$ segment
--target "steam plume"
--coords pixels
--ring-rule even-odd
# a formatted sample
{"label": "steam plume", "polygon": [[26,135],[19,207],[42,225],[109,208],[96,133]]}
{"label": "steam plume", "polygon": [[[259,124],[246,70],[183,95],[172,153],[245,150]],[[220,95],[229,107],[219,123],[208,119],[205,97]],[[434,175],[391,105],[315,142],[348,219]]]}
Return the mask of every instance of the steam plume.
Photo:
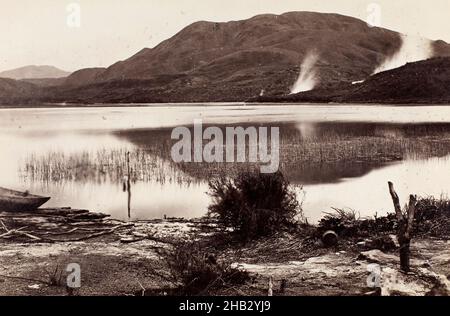
{"label": "steam plume", "polygon": [[313,90],[317,83],[317,73],[314,67],[318,60],[318,55],[314,53],[310,52],[306,56],[301,65],[301,68],[299,76],[297,80],[291,89],[291,94],[294,94],[298,93]]}
{"label": "steam plume", "polygon": [[432,42],[427,39],[415,36],[406,35],[402,35],[402,45],[399,51],[392,56],[393,57],[388,58],[375,70],[373,74],[397,68],[403,66],[408,63],[415,62],[428,59],[432,57]]}

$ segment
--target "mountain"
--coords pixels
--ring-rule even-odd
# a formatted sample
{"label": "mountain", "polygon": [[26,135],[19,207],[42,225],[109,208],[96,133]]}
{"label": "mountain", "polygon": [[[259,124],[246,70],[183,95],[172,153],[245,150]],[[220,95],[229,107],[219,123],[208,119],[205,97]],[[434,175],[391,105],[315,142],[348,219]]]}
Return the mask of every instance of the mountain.
{"label": "mountain", "polygon": [[260,15],[247,20],[219,23],[202,21],[190,25],[171,38],[152,48],[146,48],[130,58],[95,73],[95,80],[86,85],[84,80],[76,80],[71,75],[67,79],[72,85],[58,88],[55,97],[67,101],[83,99],[88,102],[178,102],[201,101],[240,101],[257,96],[263,91],[269,95],[287,95],[299,74],[300,64],[311,51],[318,55],[317,70],[320,87],[326,87],[343,81],[347,82],[365,79],[387,58],[395,53],[401,47],[401,38],[398,33],[379,28],[371,28],[363,21],[342,15],[306,12],[292,12],[280,15]]}
{"label": "mountain", "polygon": [[[145,48],[130,58],[116,63],[107,68],[80,69],[57,84],[46,86],[39,100],[49,102],[112,103],[167,102],[216,102],[254,100],[263,95],[263,99],[290,100],[310,98],[316,102],[326,102],[337,99],[346,91],[358,88],[350,83],[368,79],[380,65],[402,51],[404,38],[401,34],[382,28],[370,27],[363,21],[343,15],[311,12],[291,12],[280,15],[262,14],[246,20],[221,23],[201,21],[191,24],[172,37],[153,48]],[[313,67],[317,83],[313,92],[299,95],[288,96],[299,75],[300,69],[305,60],[315,60]],[[450,56],[450,45],[442,41],[431,42],[431,56]]]}
{"label": "mountain", "polygon": [[323,88],[288,96],[262,97],[255,98],[251,101],[260,102],[312,102],[363,103],[400,104],[450,104],[450,79],[450,57],[440,57],[412,63],[409,63],[402,67],[379,73],[358,84],[349,84],[342,83],[334,87],[327,89]]}
{"label": "mountain", "polygon": [[[219,23],[202,21],[190,25],[171,38],[152,48],[146,48],[130,58],[103,69],[82,70],[67,78],[68,85],[57,88],[54,93],[55,101],[90,102],[164,102],[241,101],[261,95],[276,96],[288,95],[299,74],[300,66],[307,56],[313,54],[318,59],[315,67],[318,89],[330,91],[333,87],[367,78],[384,62],[401,49],[402,38],[399,33],[380,28],[371,28],[363,21],[342,15],[307,12],[291,12],[280,15],[260,15],[247,20]],[[433,42],[434,55],[450,55],[450,46],[443,41]]]}
{"label": "mountain", "polygon": [[[129,59],[109,67],[100,77],[104,81],[123,79],[150,79],[156,75],[179,74],[204,75],[217,79],[234,79],[250,74],[262,67],[271,70],[293,69],[295,76],[302,61],[309,51],[315,51],[320,57],[319,66],[339,65],[343,68],[355,68],[369,75],[377,65],[399,48],[400,42],[398,34],[387,30],[371,28],[362,21],[341,15],[304,12],[293,12],[280,15],[260,15],[248,20],[224,23],[198,22],[189,26],[170,39],[162,43],[153,49],[145,49]],[[355,79],[351,73],[339,73],[331,71],[334,80],[343,75],[350,79]],[[324,81],[331,80],[323,76]]]}
{"label": "mountain", "polygon": [[17,80],[28,79],[38,79],[61,78],[66,77],[71,74],[52,66],[37,66],[31,65],[33,66],[27,66],[11,70],[0,72],[0,78],[8,78]]}

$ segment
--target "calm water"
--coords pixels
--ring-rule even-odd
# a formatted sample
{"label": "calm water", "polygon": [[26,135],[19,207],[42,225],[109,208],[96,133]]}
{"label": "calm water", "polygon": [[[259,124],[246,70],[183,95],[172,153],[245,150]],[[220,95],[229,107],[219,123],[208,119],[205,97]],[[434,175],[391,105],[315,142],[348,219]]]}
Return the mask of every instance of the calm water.
{"label": "calm water", "polygon": [[[410,193],[439,196],[449,194],[450,151],[446,143],[450,138],[450,106],[404,107],[369,106],[250,106],[236,105],[180,106],[133,107],[122,108],[112,107],[80,108],[0,109],[0,186],[53,197],[46,206],[68,206],[104,212],[121,219],[145,219],[172,216],[196,217],[205,214],[209,202],[207,181],[208,174],[199,175],[193,168],[176,166],[167,155],[171,126],[192,125],[194,119],[201,118],[205,124],[227,124],[231,125],[257,123],[285,126],[285,133],[295,136],[286,149],[305,139],[313,139],[311,146],[338,139],[345,146],[342,150],[343,155],[355,150],[355,157],[324,162],[311,159],[306,163],[295,163],[286,168],[289,178],[294,184],[303,185],[303,191],[299,192],[306,216],[313,222],[334,207],[355,209],[363,216],[386,213],[392,209],[386,181],[393,181],[404,203]],[[366,138],[387,139],[386,152],[396,154],[389,148],[392,142],[407,139],[410,144],[415,136],[428,141],[429,147],[409,150],[407,154],[392,159],[367,161],[358,157],[357,148]],[[129,193],[123,186],[126,151],[131,151],[131,164],[136,173]]]}

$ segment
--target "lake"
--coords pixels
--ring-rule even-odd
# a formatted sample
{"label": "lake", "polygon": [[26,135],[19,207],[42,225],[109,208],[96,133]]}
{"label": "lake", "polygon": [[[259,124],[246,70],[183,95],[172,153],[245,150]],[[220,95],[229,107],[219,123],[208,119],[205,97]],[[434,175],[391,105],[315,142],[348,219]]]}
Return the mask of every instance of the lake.
{"label": "lake", "polygon": [[[393,210],[387,186],[387,181],[393,181],[403,203],[406,203],[409,194],[445,196],[450,192],[450,106],[421,106],[311,105],[254,105],[232,104],[179,105],[171,104],[128,107],[30,108],[0,109],[0,186],[53,197],[45,206],[81,208],[107,213],[118,219],[151,219],[165,216],[190,218],[204,215],[210,202],[207,182],[213,175],[235,171],[236,166],[212,164],[175,164],[170,157],[171,140],[170,134],[173,127],[180,126],[190,127],[195,119],[202,119],[203,124],[225,126],[280,126],[282,170],[296,188],[306,216],[310,222],[315,222],[334,208],[352,209],[362,216],[382,215]],[[124,183],[128,174],[127,155],[129,151],[131,188],[127,190]]]}

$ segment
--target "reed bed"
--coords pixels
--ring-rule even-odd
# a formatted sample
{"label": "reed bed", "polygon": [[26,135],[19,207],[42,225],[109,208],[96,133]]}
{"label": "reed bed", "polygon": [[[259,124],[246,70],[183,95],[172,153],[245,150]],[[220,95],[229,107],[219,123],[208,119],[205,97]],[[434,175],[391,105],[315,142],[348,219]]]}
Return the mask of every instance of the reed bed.
{"label": "reed bed", "polygon": [[47,182],[76,181],[93,181],[101,183],[107,181],[118,182],[122,182],[128,179],[133,182],[141,181],[146,182],[154,181],[163,184],[168,182],[189,185],[196,180],[185,174],[166,160],[144,150],[138,149],[131,151],[124,149],[108,150],[102,149],[94,152],[82,152],[68,155],[60,152],[50,152],[43,155],[32,154],[24,161],[23,166],[19,171],[22,177],[35,181]]}
{"label": "reed bed", "polygon": [[[128,172],[127,157],[128,148],[104,149],[68,154],[57,152],[29,155],[22,164],[21,175],[36,181],[49,181],[56,182],[64,180],[84,181],[111,181],[120,182],[129,176],[131,181],[155,181],[159,183],[172,182],[183,184],[208,180],[216,176],[227,175],[231,176],[260,167],[258,163],[174,163],[170,155],[172,144],[169,131],[136,137],[128,140],[135,144],[135,149],[130,151],[130,176]],[[280,149],[280,167],[288,177],[312,168],[319,168],[327,173],[327,165],[342,169],[344,165],[367,164],[379,164],[408,159],[424,159],[434,157],[444,157],[450,154],[450,138],[443,135],[422,136],[400,135],[384,133],[366,135],[328,131],[312,137],[306,137],[293,128],[285,128],[281,130]]]}

